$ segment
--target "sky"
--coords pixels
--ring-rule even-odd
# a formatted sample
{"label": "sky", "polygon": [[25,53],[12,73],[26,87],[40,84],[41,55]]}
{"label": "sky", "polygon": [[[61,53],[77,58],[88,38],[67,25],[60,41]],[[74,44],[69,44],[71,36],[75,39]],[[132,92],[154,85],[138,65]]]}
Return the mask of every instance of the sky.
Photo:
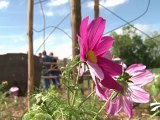
{"label": "sky", "polygon": [[[34,31],[33,35],[34,53],[36,55],[41,52],[45,49],[48,53],[52,52],[61,59],[70,57],[72,55],[71,50],[71,32],[70,0],[45,0],[42,4],[45,16],[46,25],[45,33],[45,37],[43,32],[44,28],[44,22],[43,13],[41,8],[41,4],[39,4],[39,0],[34,0],[34,26],[33,24]],[[27,31],[27,0],[0,0],[0,54],[13,53],[27,53],[28,48]],[[106,19],[105,33],[108,33],[116,28],[125,24],[124,20],[129,22],[142,14],[146,10],[149,0],[100,0],[101,7],[100,8],[100,16]],[[132,23],[134,26],[143,31],[152,37],[153,32],[157,31],[160,32],[160,16],[157,11],[160,11],[160,0],[150,0],[149,8],[145,15],[133,22]],[[82,19],[89,15],[90,21],[94,18],[93,1],[91,0],[81,0],[81,9]],[[117,17],[104,8],[105,7],[124,19],[122,20]],[[58,25],[63,18],[65,20],[59,25],[59,29],[54,30],[54,27]],[[121,28],[115,31],[120,34],[122,32]],[[44,36],[46,40],[45,45],[42,44],[44,40]],[[144,36],[143,34],[139,33],[140,35]],[[68,35],[64,34],[67,33]]]}

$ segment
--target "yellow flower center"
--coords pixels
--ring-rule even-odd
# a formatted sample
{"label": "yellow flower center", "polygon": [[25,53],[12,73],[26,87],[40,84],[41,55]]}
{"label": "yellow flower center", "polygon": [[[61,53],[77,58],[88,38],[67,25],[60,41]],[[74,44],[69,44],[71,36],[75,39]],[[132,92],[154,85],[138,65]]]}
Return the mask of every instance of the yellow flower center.
{"label": "yellow flower center", "polygon": [[86,54],[87,59],[94,63],[97,63],[97,58],[95,54],[92,50],[89,50]]}

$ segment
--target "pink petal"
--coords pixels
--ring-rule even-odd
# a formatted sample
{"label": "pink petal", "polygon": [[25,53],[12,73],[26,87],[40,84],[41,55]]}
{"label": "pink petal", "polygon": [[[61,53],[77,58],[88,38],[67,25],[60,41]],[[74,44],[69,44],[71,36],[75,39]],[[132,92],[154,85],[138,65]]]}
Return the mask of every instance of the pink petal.
{"label": "pink petal", "polygon": [[98,83],[94,74],[90,69],[90,73],[92,77],[95,84],[95,88],[97,96],[101,98],[99,99],[106,100],[108,97],[109,93],[109,89],[104,90],[103,91],[102,86],[98,85],[101,83]]}
{"label": "pink petal", "polygon": [[86,55],[87,50],[88,51],[87,43],[83,41],[83,39],[79,36],[78,35],[78,40],[80,47],[80,57],[82,61],[86,61],[87,60]]}
{"label": "pink petal", "polygon": [[102,56],[107,59],[112,60],[112,56],[110,52],[109,51],[107,52]]}
{"label": "pink petal", "polygon": [[86,55],[85,57],[86,50],[83,45],[80,45],[80,56],[81,60],[86,62],[87,60]]}
{"label": "pink petal", "polygon": [[10,90],[11,92],[15,92],[19,90],[19,88],[17,87],[11,87]]}
{"label": "pink petal", "polygon": [[121,74],[122,72],[122,66],[118,64],[116,64],[116,63],[112,61],[102,57],[98,57],[98,63],[97,64],[102,68],[104,68],[102,69],[106,72],[104,73],[112,76],[116,76]]}
{"label": "pink petal", "polygon": [[121,97],[119,95],[118,98],[116,98],[114,102],[112,101],[109,102],[107,109],[107,113],[114,116],[118,114],[118,111],[119,113],[121,109],[123,104],[122,105],[123,102]]}
{"label": "pink petal", "polygon": [[95,88],[97,96],[101,97],[100,98],[100,99],[105,100],[108,98],[109,93],[109,89],[103,90],[101,86],[100,86],[98,82],[95,83]]}
{"label": "pink petal", "polygon": [[142,73],[132,77],[131,80],[133,81],[134,85],[139,86],[143,86],[152,81],[154,77],[153,78],[153,74],[148,70],[144,70],[146,71]]}
{"label": "pink petal", "polygon": [[131,97],[134,102],[139,103],[148,103],[150,100],[150,96],[145,90],[140,87],[136,86],[130,86]]}
{"label": "pink petal", "polygon": [[141,71],[142,73],[144,69],[145,71],[146,66],[142,64],[133,64],[127,68],[126,72],[133,76],[134,76],[141,73]]}
{"label": "pink petal", "polygon": [[82,76],[83,76],[85,72],[87,72],[88,69],[86,69],[86,65],[83,63],[82,62],[80,66],[81,67],[77,66],[77,71],[79,71],[79,75]]}
{"label": "pink petal", "polygon": [[96,77],[100,79],[104,79],[104,74],[102,70],[98,65],[98,64],[93,63],[89,61],[87,61],[88,65],[89,65],[90,71],[92,71]]}
{"label": "pink petal", "polygon": [[89,24],[87,31],[88,29],[88,40],[89,44],[88,42],[89,48],[90,50],[94,50],[93,49],[97,43],[98,43],[102,36],[105,28],[105,20],[103,18],[99,17],[95,19],[90,23],[90,26]]}
{"label": "pink petal", "polygon": [[125,113],[128,113],[126,114],[130,117],[132,117],[132,102],[129,100],[131,99],[129,99],[125,96],[123,96],[123,102],[122,100],[123,104],[123,108]]}
{"label": "pink petal", "polygon": [[105,72],[107,71],[105,71],[96,64],[89,61],[86,62],[88,63],[91,75],[94,81],[96,82],[95,77],[95,76],[100,79],[100,83],[105,87],[109,88],[110,89],[122,90],[122,88],[112,77],[108,75],[109,74]]}
{"label": "pink petal", "polygon": [[86,38],[87,32],[87,28],[88,24],[89,16],[88,16],[84,18],[81,23],[80,28],[80,35],[82,39]]}
{"label": "pink petal", "polygon": [[103,55],[108,51],[109,51],[110,47],[111,49],[112,44],[114,41],[114,39],[113,38],[109,36],[104,36],[106,37],[102,37],[102,38],[99,43],[100,44],[97,44],[94,50],[96,55],[98,56],[102,56]]}
{"label": "pink petal", "polygon": [[106,71],[102,71],[104,72],[104,79],[103,78],[100,82],[103,86],[108,88],[109,89],[115,89],[121,91],[123,88],[110,76],[106,73],[105,72]]}

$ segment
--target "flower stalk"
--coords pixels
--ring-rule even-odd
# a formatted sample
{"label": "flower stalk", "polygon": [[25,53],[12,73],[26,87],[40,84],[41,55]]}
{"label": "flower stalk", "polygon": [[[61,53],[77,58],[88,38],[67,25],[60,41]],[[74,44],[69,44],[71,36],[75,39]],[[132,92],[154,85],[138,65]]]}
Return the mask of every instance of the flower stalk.
{"label": "flower stalk", "polygon": [[89,99],[92,95],[93,94],[95,93],[95,90],[91,92],[86,98],[86,99],[79,104],[78,107],[81,107],[83,103]]}
{"label": "flower stalk", "polygon": [[108,104],[111,99],[118,93],[114,91],[113,91],[109,97],[104,104],[97,113],[92,120],[96,120],[97,117]]}

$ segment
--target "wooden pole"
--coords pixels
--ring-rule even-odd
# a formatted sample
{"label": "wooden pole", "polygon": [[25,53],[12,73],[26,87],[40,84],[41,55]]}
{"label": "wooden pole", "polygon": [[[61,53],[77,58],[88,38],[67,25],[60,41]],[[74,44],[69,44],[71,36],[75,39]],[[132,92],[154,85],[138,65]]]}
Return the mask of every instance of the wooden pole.
{"label": "wooden pole", "polygon": [[80,52],[76,49],[77,45],[77,41],[78,43],[77,38],[77,34],[79,34],[80,25],[81,19],[81,0],[70,0],[71,8],[71,19],[72,33],[72,56],[74,57]]}
{"label": "wooden pole", "polygon": [[[72,56],[73,58],[77,55],[79,54],[79,50],[77,49],[78,45],[77,42],[78,44],[77,34],[79,34],[80,25],[81,19],[81,0],[70,0],[71,10],[71,19],[72,35]],[[73,69],[73,80],[77,81],[76,80],[77,71],[76,67]]]}
{"label": "wooden pole", "polygon": [[94,0],[94,16],[95,18],[99,17],[99,0]]}
{"label": "wooden pole", "polygon": [[28,36],[28,85],[27,94],[28,106],[28,110],[30,107],[30,101],[29,101],[31,94],[33,90],[34,78],[34,63],[33,48],[33,0],[28,0],[28,26],[27,30]]}

